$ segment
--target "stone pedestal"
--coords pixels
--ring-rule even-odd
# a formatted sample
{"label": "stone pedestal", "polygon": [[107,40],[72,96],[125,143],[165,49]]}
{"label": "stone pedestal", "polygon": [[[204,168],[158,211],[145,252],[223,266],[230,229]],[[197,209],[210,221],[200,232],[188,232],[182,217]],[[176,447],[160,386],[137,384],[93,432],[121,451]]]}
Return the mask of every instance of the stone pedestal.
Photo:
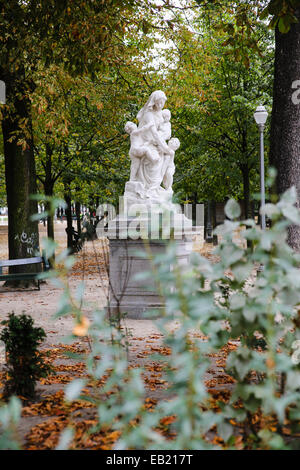
{"label": "stone pedestal", "polygon": [[[108,233],[110,247],[109,264],[110,262],[109,273],[110,284],[109,291],[109,305],[107,308],[111,314],[126,313],[126,318],[136,319],[143,318],[147,318],[146,312],[152,309],[162,309],[164,304],[164,299],[161,298],[155,288],[154,280],[141,280],[135,279],[136,274],[146,271],[151,271],[151,261],[147,258],[138,255],[142,252],[147,254],[150,249],[153,256],[164,253],[167,246],[168,240],[144,240],[140,238],[134,240],[130,238],[124,239],[124,231],[118,231],[122,238],[117,237],[111,238]],[[188,263],[193,244],[192,237],[184,237],[179,240],[175,240],[178,262],[184,265]],[[122,226],[125,227],[125,220],[122,218]]]}

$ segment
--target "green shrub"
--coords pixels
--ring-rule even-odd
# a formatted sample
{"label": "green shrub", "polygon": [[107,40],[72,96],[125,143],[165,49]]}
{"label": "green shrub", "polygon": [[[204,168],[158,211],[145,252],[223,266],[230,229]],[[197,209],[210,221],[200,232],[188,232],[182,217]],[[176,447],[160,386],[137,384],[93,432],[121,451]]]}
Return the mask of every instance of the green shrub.
{"label": "green shrub", "polygon": [[14,394],[27,398],[32,398],[35,394],[36,381],[42,377],[46,377],[51,372],[51,367],[45,363],[41,355],[37,349],[46,336],[44,330],[33,326],[34,323],[32,318],[24,314],[18,316],[10,312],[8,320],[2,321],[1,324],[6,326],[0,334],[0,340],[5,343],[6,357],[6,364],[7,378],[4,389],[4,397],[10,396]]}
{"label": "green shrub", "polygon": [[[214,425],[227,446],[233,445],[238,431],[242,435],[244,448],[287,448],[288,445],[299,449],[300,383],[299,351],[294,351],[300,343],[299,317],[300,305],[300,256],[287,245],[287,227],[291,224],[300,224],[299,210],[295,206],[297,195],[295,188],[290,188],[277,204],[267,204],[264,210],[273,222],[270,230],[262,231],[253,220],[234,221],[240,214],[239,205],[233,200],[228,202],[225,209],[228,220],[217,230],[224,237],[214,253],[220,260],[213,264],[203,257],[193,254],[190,266],[184,270],[176,265],[175,248],[170,245],[164,258],[154,260],[157,281],[166,300],[165,316],[158,322],[166,335],[165,341],[173,350],[168,359],[170,368],[169,379],[176,395],[169,410],[176,409],[177,421],[174,426],[177,432],[176,445],[197,449],[202,445],[205,432]],[[238,346],[227,358],[226,371],[236,380],[229,402],[220,404],[221,412],[213,414],[207,409],[200,414],[199,405],[205,404],[204,373],[209,366],[207,359],[225,347],[230,339]],[[207,336],[207,341],[193,341],[193,348],[189,352],[187,339],[190,331],[198,329]],[[176,333],[167,333],[167,325],[173,317],[180,321],[180,327]],[[237,243],[235,235],[238,230],[245,241],[250,240],[251,245]],[[161,410],[167,411],[167,404],[161,404]],[[172,271],[167,268],[171,265],[175,266]],[[188,430],[185,436],[184,429]]]}

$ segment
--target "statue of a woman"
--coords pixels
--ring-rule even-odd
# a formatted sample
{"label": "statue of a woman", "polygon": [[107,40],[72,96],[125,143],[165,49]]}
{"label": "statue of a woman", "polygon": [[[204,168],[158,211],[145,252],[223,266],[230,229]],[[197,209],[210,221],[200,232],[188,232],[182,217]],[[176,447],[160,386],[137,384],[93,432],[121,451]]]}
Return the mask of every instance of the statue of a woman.
{"label": "statue of a woman", "polygon": [[168,179],[167,190],[161,186],[162,182],[166,180],[165,176],[170,158],[174,158],[174,149],[168,146],[166,141],[170,139],[171,135],[170,113],[169,110],[163,110],[166,100],[166,96],[163,91],[157,90],[151,94],[147,102],[136,116],[139,122],[137,129],[132,123],[126,123],[125,130],[131,135],[131,145],[129,154],[132,161],[130,181],[126,184],[124,197],[133,202],[161,202],[169,198],[172,191],[170,187],[170,178]]}

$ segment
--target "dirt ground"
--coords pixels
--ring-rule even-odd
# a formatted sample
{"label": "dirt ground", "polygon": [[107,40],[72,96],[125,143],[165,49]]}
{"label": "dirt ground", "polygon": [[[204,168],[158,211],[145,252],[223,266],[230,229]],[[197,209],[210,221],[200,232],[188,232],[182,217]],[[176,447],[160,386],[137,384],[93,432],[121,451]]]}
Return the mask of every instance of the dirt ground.
{"label": "dirt ground", "polygon": [[[59,299],[62,293],[62,289],[55,286],[49,281],[40,285],[40,291],[34,288],[30,289],[16,289],[6,288],[1,282],[0,291],[0,320],[4,319],[8,313],[13,312],[17,314],[24,312],[31,315],[34,319],[36,326],[42,327],[48,336],[44,346],[61,342],[63,338],[72,332],[73,319],[68,317],[62,317],[55,320],[53,317],[57,309]],[[102,246],[97,240],[92,245],[89,241],[84,247],[84,251],[78,255],[78,261],[74,266],[69,278],[69,283],[71,291],[75,291],[79,283],[84,279],[85,285],[85,297],[92,304],[103,307],[106,301],[106,296],[107,280],[103,269],[100,278],[99,275],[96,262],[93,258],[93,253],[96,249],[101,262],[103,263],[103,256],[101,256]],[[59,245],[59,251],[66,247],[65,223],[58,222],[55,227],[55,238]],[[8,259],[7,246],[7,226],[5,231],[0,225],[0,259]],[[43,225],[40,223],[40,238],[46,237],[46,231]],[[85,262],[82,261],[85,256]]]}
{"label": "dirt ground", "polygon": [[[0,286],[0,320],[4,320],[10,312],[31,314],[36,326],[42,327],[45,331],[47,336],[42,346],[42,350],[50,353],[51,361],[56,369],[57,375],[40,381],[37,387],[37,397],[34,402],[26,404],[17,431],[19,441],[24,449],[49,449],[54,448],[58,438],[57,419],[58,410],[63,399],[63,391],[67,383],[74,378],[83,375],[83,365],[65,356],[64,353],[69,350],[77,352],[87,350],[88,345],[86,338],[80,338],[74,343],[70,345],[65,345],[65,337],[71,334],[74,326],[73,319],[69,316],[54,318],[62,289],[48,282],[41,284],[40,292],[36,289],[13,289]],[[129,361],[132,366],[140,365],[145,366],[145,380],[148,400],[153,403],[165,397],[163,382],[159,366],[151,360],[151,352],[162,350],[162,336],[153,320],[132,320],[128,319],[122,324],[129,333]],[[70,289],[74,292],[79,283],[84,279],[85,287],[85,298],[88,302],[89,306],[86,312],[87,317],[94,306],[100,308],[105,306],[108,285],[106,263],[108,245],[101,240],[85,243],[83,250],[77,256],[76,262],[69,276]],[[55,238],[59,245],[59,251],[66,246],[65,223],[57,222],[55,226]],[[7,226],[0,226],[0,259],[7,259]],[[3,384],[5,357],[4,343],[0,343],[0,393]],[[207,374],[207,382],[216,382],[219,373],[222,378],[224,370],[215,363],[213,370]],[[94,411],[82,405],[78,414],[81,420],[93,419]],[[109,442],[104,440],[97,444],[101,448],[109,448]],[[40,238],[46,235],[46,228],[40,223]],[[178,326],[175,321],[171,328]]]}

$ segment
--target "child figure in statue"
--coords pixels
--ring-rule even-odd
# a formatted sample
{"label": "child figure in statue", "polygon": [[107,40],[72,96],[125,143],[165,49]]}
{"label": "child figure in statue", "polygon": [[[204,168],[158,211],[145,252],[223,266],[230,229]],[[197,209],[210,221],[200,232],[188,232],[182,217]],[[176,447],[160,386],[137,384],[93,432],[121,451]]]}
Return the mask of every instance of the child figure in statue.
{"label": "child figure in statue", "polygon": [[162,110],[163,122],[159,124],[158,129],[159,134],[161,138],[165,141],[169,140],[171,137],[171,123],[170,121],[171,117],[171,113],[169,109],[164,109]]}
{"label": "child figure in statue", "polygon": [[172,152],[171,155],[165,157],[166,159],[166,167],[163,179],[163,183],[166,190],[172,190],[173,181],[173,177],[175,170],[174,158],[175,152],[179,147],[180,146],[180,142],[178,138],[171,138],[168,143],[169,150]]}
{"label": "child figure in statue", "polygon": [[[153,139],[152,130],[153,124],[151,123],[147,124],[139,129],[134,122],[128,121],[125,126],[125,132],[130,135],[130,148],[129,155],[131,160],[130,181],[136,181],[137,174],[142,158],[144,157],[153,164],[158,161],[160,157],[158,152],[153,144]],[[169,151],[166,143],[164,150]]]}

